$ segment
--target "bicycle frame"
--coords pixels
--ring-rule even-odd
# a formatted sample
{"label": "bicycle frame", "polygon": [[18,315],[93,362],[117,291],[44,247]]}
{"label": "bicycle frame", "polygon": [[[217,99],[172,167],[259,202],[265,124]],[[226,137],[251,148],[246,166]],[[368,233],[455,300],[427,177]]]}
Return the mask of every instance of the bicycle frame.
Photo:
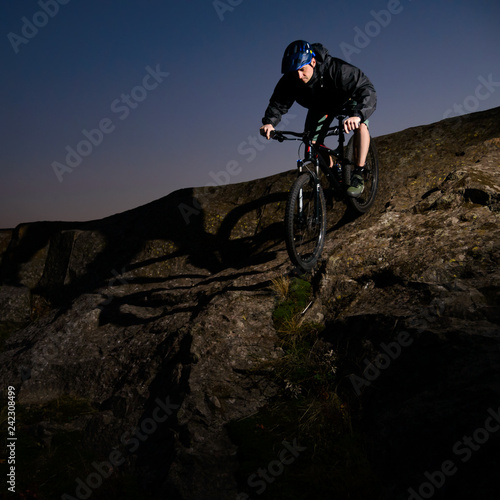
{"label": "bicycle frame", "polygon": [[[322,144],[318,145],[312,142],[307,132],[301,134],[289,131],[275,131],[274,138],[280,142],[287,140],[299,140],[303,142],[305,146],[305,151],[304,158],[297,160],[298,174],[299,175],[306,171],[310,172],[315,179],[316,184],[320,182],[320,170],[329,181],[331,186],[337,191],[342,190],[344,184],[343,179],[343,170],[345,161],[344,154],[345,133],[343,127],[343,121],[347,115],[337,115],[338,125],[329,128],[326,137],[338,135],[338,148],[332,149]],[[336,159],[332,169],[323,161],[322,152],[323,152]],[[307,167],[308,162],[314,164],[314,173]],[[295,139],[284,137],[284,135],[290,135],[296,137]],[[335,170],[336,166],[337,172]]]}
{"label": "bicycle frame", "polygon": [[343,124],[346,114],[344,112],[335,116],[339,124],[328,129],[324,137],[338,135],[338,147],[333,149],[313,141],[309,132],[273,131],[272,138],[281,142],[288,140],[301,141],[305,148],[304,154],[299,156],[297,163],[298,175],[292,186],[285,209],[285,240],[291,261],[303,270],[309,271],[313,269],[321,255],[325,239],[327,221],[325,191],[321,177],[322,172],[328,181],[328,194],[337,201],[346,201],[347,207],[362,215],[373,205],[378,185],[378,159],[375,146],[370,142],[368,157],[368,163],[363,172],[366,196],[356,197],[348,196],[348,189],[351,184],[351,178],[356,145],[351,138],[344,153],[345,134]]}

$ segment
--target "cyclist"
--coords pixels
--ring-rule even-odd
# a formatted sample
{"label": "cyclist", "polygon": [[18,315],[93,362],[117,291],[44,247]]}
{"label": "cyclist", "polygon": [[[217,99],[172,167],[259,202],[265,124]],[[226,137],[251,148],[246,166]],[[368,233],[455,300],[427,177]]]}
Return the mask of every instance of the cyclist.
{"label": "cyclist", "polygon": [[[305,130],[312,133],[313,141],[322,144],[336,113],[340,112],[348,100],[351,115],[344,121],[344,129],[346,133],[354,130],[355,138],[355,166],[350,186],[347,191],[350,197],[359,197],[364,190],[363,171],[370,143],[370,137],[368,129],[368,119],[376,108],[376,91],[367,76],[358,68],[342,60],[329,55],[327,49],[319,43],[311,44],[303,40],[293,41],[286,49],[282,61],[282,76],[275,88],[263,118],[260,133],[270,139],[275,126],[280,122],[282,115],[286,113],[295,101],[309,110],[305,121]],[[332,162],[330,157],[330,167]]]}

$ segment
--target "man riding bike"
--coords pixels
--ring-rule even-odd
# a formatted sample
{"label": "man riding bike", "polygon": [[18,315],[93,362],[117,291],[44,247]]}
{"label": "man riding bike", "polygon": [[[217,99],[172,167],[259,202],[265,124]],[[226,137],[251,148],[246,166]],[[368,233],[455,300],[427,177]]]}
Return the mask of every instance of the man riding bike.
{"label": "man riding bike", "polygon": [[355,198],[360,196],[364,190],[363,171],[370,143],[370,137],[368,129],[368,119],[376,108],[376,91],[367,76],[358,68],[342,60],[329,55],[327,49],[319,43],[311,44],[303,40],[298,40],[291,43],[285,51],[282,61],[282,76],[275,88],[264,116],[260,133],[270,139],[275,126],[279,123],[283,114],[287,113],[295,101],[308,110],[304,129],[312,134],[313,142],[323,143],[326,134],[336,114],[342,111],[345,104],[349,102],[349,116],[344,122],[344,129],[346,133],[354,130],[355,138],[355,166],[350,186],[347,191],[348,195]]}

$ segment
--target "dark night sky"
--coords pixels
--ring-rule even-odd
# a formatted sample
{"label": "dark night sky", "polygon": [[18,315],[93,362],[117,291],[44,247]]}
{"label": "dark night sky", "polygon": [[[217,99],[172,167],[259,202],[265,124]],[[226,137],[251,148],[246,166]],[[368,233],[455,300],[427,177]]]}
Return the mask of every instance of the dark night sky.
{"label": "dark night sky", "polygon": [[[281,0],[186,0],[168,1],[27,0],[4,2],[0,21],[2,74],[1,82],[0,227],[13,227],[19,223],[41,220],[91,220],[139,206],[183,187],[203,186],[210,183],[241,182],[294,168],[297,147],[272,141],[263,145],[257,137],[261,119],[280,72],[281,57],[288,43],[299,38],[322,43],[335,55],[361,68],[373,82],[378,92],[378,109],[369,121],[373,137],[440,120],[447,117],[500,106],[499,28],[500,4],[496,1],[413,0],[380,0],[348,2]],[[297,104],[290,110],[288,128],[301,130],[305,113]],[[78,151],[82,154],[76,158],[67,151]]]}

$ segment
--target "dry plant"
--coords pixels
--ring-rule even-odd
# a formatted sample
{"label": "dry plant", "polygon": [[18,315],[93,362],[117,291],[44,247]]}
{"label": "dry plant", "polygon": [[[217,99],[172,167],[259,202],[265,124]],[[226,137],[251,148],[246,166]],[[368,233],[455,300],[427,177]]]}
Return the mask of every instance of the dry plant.
{"label": "dry plant", "polygon": [[279,277],[272,280],[270,288],[277,296],[280,301],[284,301],[287,300],[290,292],[290,287],[291,281],[288,276],[284,275]]}

